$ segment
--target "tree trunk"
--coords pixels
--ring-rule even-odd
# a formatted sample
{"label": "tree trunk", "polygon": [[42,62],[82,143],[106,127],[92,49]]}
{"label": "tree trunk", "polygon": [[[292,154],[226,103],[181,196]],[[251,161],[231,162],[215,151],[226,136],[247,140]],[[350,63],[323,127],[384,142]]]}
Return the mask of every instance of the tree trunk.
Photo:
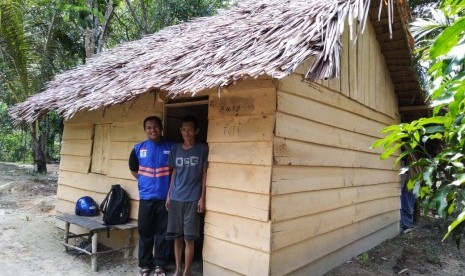
{"label": "tree trunk", "polygon": [[86,60],[91,57],[93,56],[94,50],[93,44],[94,46],[93,38],[93,32],[91,29],[87,28],[85,31],[85,44]]}
{"label": "tree trunk", "polygon": [[[99,25],[95,26],[95,20],[96,20],[92,13],[90,13],[87,17],[88,25],[90,22],[93,27],[92,28],[86,27],[85,32],[85,40],[84,44],[86,55],[86,61],[94,55],[95,43],[94,29],[99,27],[97,26]],[[86,4],[88,8],[92,11],[96,8],[95,5],[95,1],[93,0],[86,0]]]}
{"label": "tree trunk", "polygon": [[144,34],[147,34],[148,32],[148,24],[147,11],[145,5],[144,0],[140,0],[140,3],[142,15],[142,22],[143,26]]}
{"label": "tree trunk", "polygon": [[107,0],[107,5],[105,13],[105,19],[101,27],[101,30],[100,35],[98,41],[97,49],[97,53],[99,53],[102,51],[104,44],[106,41],[108,34],[108,29],[114,14],[114,5],[113,0],[109,0],[108,2]]}
{"label": "tree trunk", "polygon": [[131,1],[127,0],[126,1],[126,3],[129,9],[136,24],[140,29],[143,35],[147,34],[147,30],[144,27],[137,15],[134,7],[132,6]]}
{"label": "tree trunk", "polygon": [[31,125],[32,137],[32,149],[34,164],[34,172],[39,172],[37,173],[45,174],[47,173],[46,160],[44,152],[42,146],[40,133],[39,128],[39,122],[37,121]]}

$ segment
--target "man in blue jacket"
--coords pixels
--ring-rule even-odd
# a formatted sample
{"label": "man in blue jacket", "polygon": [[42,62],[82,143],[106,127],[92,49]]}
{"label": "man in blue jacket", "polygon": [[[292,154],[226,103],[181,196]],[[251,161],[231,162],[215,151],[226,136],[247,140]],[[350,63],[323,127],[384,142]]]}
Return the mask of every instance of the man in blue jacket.
{"label": "man in blue jacket", "polygon": [[[165,275],[165,267],[167,263],[166,259],[170,250],[165,239],[167,224],[167,212],[165,208],[166,199],[169,188],[172,169],[167,165],[171,147],[174,144],[162,138],[162,123],[159,117],[151,116],[144,119],[144,128],[148,139],[138,144],[136,144],[130,155],[129,162],[129,167],[133,176],[138,180],[139,200],[138,224],[139,244],[138,257],[140,270],[138,275],[145,276],[150,275],[150,272],[155,268],[155,275]],[[153,254],[154,244],[155,246],[155,257]]]}

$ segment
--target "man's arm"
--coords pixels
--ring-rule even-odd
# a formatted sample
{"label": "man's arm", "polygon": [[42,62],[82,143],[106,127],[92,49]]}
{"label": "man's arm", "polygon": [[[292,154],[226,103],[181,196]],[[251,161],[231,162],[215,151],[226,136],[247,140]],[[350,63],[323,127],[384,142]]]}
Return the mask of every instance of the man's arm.
{"label": "man's arm", "polygon": [[197,211],[201,213],[205,212],[206,208],[206,181],[207,175],[208,161],[207,163],[209,153],[209,149],[207,145],[205,145],[204,152],[204,157],[205,159],[202,170],[202,189],[201,196],[198,203],[198,209]]}
{"label": "man's arm", "polygon": [[171,177],[169,189],[167,195],[166,201],[165,203],[165,207],[168,211],[169,209],[170,199],[170,195],[173,184],[176,174],[176,170],[174,167],[173,170]]}
{"label": "man's arm", "polygon": [[206,203],[205,205],[206,197],[206,184],[207,170],[207,166],[205,166],[202,171],[202,191],[201,196],[198,203],[198,212],[201,213],[205,212]]}
{"label": "man's arm", "polygon": [[131,172],[131,173],[137,180],[138,176],[139,162],[137,158],[137,156],[134,149],[133,149],[130,154],[129,161],[129,168]]}

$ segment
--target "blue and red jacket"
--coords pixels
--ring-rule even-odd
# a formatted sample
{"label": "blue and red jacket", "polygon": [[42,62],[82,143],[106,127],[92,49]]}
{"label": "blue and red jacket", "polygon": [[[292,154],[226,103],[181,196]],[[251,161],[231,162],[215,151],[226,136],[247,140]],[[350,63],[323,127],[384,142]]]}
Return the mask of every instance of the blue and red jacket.
{"label": "blue and red jacket", "polygon": [[168,165],[168,160],[173,143],[162,139],[157,144],[151,140],[147,140],[136,145],[134,148],[139,164],[138,175],[138,181],[139,195],[140,199],[146,200],[153,199],[166,200],[167,195],[169,188],[172,170]]}

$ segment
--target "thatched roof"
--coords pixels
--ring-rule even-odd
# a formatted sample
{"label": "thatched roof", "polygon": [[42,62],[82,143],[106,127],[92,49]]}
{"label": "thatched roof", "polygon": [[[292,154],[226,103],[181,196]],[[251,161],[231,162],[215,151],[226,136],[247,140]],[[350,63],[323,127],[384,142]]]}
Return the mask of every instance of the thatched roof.
{"label": "thatched roof", "polygon": [[[306,78],[312,80],[337,76],[341,49],[340,38],[346,18],[363,22],[369,11],[369,0],[277,0],[259,1],[245,0],[226,10],[219,11],[215,16],[202,18],[167,28],[139,40],[127,43],[89,59],[86,64],[58,75],[47,84],[45,91],[31,97],[11,109],[10,114],[16,122],[31,122],[53,109],[65,118],[69,118],[79,110],[91,110],[125,102],[148,92],[163,91],[172,97],[187,93],[194,94],[205,89],[226,87],[242,79],[258,77],[264,75],[279,79],[289,75],[304,61],[311,57],[317,57]],[[393,32],[393,36],[405,40],[409,37],[405,25],[398,13],[397,5],[405,5],[404,0],[396,0],[394,19],[400,23]],[[410,47],[408,43],[400,48],[410,59]],[[389,32],[389,22],[385,21],[381,32]],[[371,8],[376,10],[376,22],[378,9],[374,3]],[[416,77],[408,76],[408,81],[414,81]],[[372,0],[377,3],[384,0]]]}

